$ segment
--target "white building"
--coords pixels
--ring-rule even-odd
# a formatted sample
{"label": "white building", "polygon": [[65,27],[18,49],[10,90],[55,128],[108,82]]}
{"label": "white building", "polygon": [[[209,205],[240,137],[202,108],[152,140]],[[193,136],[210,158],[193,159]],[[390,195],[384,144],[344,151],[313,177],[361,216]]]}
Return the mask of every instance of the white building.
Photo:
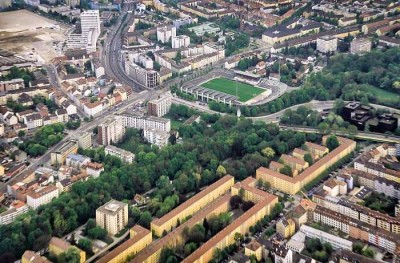
{"label": "white building", "polygon": [[134,160],[135,156],[134,154],[130,152],[114,146],[113,145],[109,145],[105,147],[105,155],[109,155],[114,156],[119,158],[124,162],[128,163],[132,163]]}
{"label": "white building", "polygon": [[98,143],[106,146],[111,144],[112,143],[116,143],[120,141],[121,141],[125,133],[125,126],[121,118],[118,117],[116,118],[109,119],[104,122],[98,126]]}
{"label": "white building", "polygon": [[287,242],[286,247],[289,249],[298,253],[302,253],[301,252],[305,247],[305,234],[300,231],[299,231],[293,235],[291,239]]}
{"label": "white building", "polygon": [[25,203],[19,200],[16,200],[12,202],[8,210],[0,214],[0,225],[7,224],[8,224],[14,221],[18,216],[28,212],[29,208]]}
{"label": "white building", "polygon": [[96,224],[102,228],[107,230],[108,234],[114,235],[118,233],[127,225],[128,221],[128,204],[114,200],[111,200],[96,210]]}
{"label": "white building", "polygon": [[90,103],[90,102],[83,105],[83,109],[86,114],[90,116],[94,116],[102,112],[103,108],[103,105],[101,101],[95,101],[97,102]]}
{"label": "white building", "polygon": [[170,134],[166,132],[153,129],[145,129],[144,132],[144,138],[150,143],[155,145],[159,147],[162,147],[168,144],[169,135]]}
{"label": "white building", "polygon": [[350,53],[355,54],[367,52],[370,52],[372,47],[372,44],[370,39],[366,38],[355,38],[350,44]]}
{"label": "white building", "polygon": [[85,48],[87,53],[96,52],[96,45],[97,39],[101,32],[100,21],[99,10],[88,10],[80,14],[81,22],[81,28],[82,34],[70,34],[68,38],[67,45],[67,49],[72,49]]}
{"label": "white building", "polygon": [[155,129],[167,132],[170,132],[171,128],[171,123],[169,119],[162,118],[150,116],[150,117],[141,116],[132,114],[121,114],[116,117],[120,119],[123,126],[128,128],[145,129]]}
{"label": "white building", "polygon": [[86,173],[94,178],[96,178],[100,176],[101,172],[105,171],[104,170],[104,168],[102,164],[101,163],[89,162],[86,166]]}
{"label": "white building", "polygon": [[90,162],[91,160],[90,158],[79,154],[68,154],[66,160],[66,165],[70,167],[76,168],[78,169]]}
{"label": "white building", "polygon": [[27,196],[27,205],[33,209],[37,209],[40,206],[48,203],[52,201],[52,199],[57,198],[59,195],[59,191],[57,187],[52,185],[50,186],[46,186],[35,190],[28,193]]}
{"label": "white building", "polygon": [[338,38],[331,36],[327,35],[329,36],[323,36],[317,39],[317,50],[322,53],[328,53],[335,52],[337,49]]}
{"label": "white building", "polygon": [[157,40],[163,43],[169,42],[171,39],[171,38],[176,36],[176,28],[172,25],[167,25],[169,26],[158,27],[157,30]]}
{"label": "white building", "polygon": [[92,147],[92,133],[90,132],[85,132],[81,131],[83,132],[78,132],[76,136],[76,140],[78,141],[78,147],[83,149],[87,149]]}
{"label": "white building", "polygon": [[331,234],[325,232],[305,225],[300,226],[300,231],[306,235],[307,237],[320,239],[319,240],[322,242],[326,242],[331,244],[334,249],[338,249],[341,248],[346,249],[351,251],[353,242],[347,240]]}
{"label": "white building", "polygon": [[188,47],[190,44],[190,37],[185,35],[180,35],[178,36],[172,37],[172,48],[177,49],[181,48],[182,47]]}

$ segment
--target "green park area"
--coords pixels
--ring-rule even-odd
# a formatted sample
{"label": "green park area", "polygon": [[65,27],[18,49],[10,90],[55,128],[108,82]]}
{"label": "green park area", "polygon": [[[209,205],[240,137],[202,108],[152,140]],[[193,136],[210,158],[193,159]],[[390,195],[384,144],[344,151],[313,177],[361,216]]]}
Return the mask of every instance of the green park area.
{"label": "green park area", "polygon": [[203,87],[214,90],[235,96],[236,96],[236,85],[237,87],[237,95],[240,102],[245,102],[251,99],[264,92],[265,90],[262,89],[249,84],[244,83],[224,78],[215,78],[200,85]]}

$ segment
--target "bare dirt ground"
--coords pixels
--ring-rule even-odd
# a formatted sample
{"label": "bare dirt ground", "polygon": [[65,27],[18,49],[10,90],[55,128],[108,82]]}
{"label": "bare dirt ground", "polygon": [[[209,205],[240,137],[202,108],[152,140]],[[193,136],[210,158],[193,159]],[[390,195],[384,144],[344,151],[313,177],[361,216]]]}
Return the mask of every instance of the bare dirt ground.
{"label": "bare dirt ground", "polygon": [[60,48],[67,38],[66,32],[69,28],[65,25],[26,10],[20,10],[8,12],[0,13],[0,46],[1,48],[21,55],[25,57],[38,59],[39,62],[45,63],[49,61],[53,58],[61,55]]}

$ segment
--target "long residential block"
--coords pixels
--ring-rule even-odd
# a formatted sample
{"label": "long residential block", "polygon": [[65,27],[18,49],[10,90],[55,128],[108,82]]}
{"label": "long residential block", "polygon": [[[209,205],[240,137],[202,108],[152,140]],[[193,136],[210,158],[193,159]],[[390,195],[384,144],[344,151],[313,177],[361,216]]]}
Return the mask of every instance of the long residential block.
{"label": "long residential block", "polygon": [[229,211],[230,207],[230,202],[231,194],[226,194],[219,197],[195,214],[188,220],[183,223],[168,234],[164,237],[152,243],[135,256],[129,263],[157,263],[159,262],[162,249],[166,247],[175,247],[184,244],[185,241],[183,237],[184,230],[188,228],[192,228],[194,225],[202,223],[204,219],[208,219],[212,216],[217,215],[221,213]]}
{"label": "long residential block", "polygon": [[254,178],[250,177],[232,187],[232,194],[238,193],[241,188],[245,190],[245,200],[257,201],[257,203],[234,221],[206,242],[190,255],[181,262],[186,263],[204,263],[212,260],[214,253],[217,248],[222,250],[228,246],[235,243],[235,238],[234,240],[235,233],[239,233],[244,236],[249,230],[250,227],[254,225],[260,220],[267,215],[269,215],[272,209],[278,202],[278,197],[267,193],[253,187],[256,181]]}
{"label": "long residential block", "polygon": [[151,229],[154,234],[158,236],[162,236],[164,232],[169,232],[179,224],[179,222],[183,222],[188,216],[191,216],[198,211],[206,206],[211,202],[220,196],[228,192],[231,187],[234,183],[234,179],[231,175],[227,175],[222,178],[194,196],[167,214],[162,217],[151,222]]}
{"label": "long residential block", "polygon": [[96,262],[99,263],[123,263],[127,261],[128,257],[135,255],[151,244],[152,240],[152,236],[151,231],[138,225],[136,225],[130,229],[130,238],[126,241]]}
{"label": "long residential block", "polygon": [[329,153],[327,154],[301,173],[295,177],[288,176],[264,167],[261,167],[256,170],[256,178],[261,179],[266,182],[270,183],[271,187],[288,194],[294,195],[298,192],[305,186],[341,159],[352,152],[356,146],[356,142],[347,138],[337,137],[340,144],[339,146]]}

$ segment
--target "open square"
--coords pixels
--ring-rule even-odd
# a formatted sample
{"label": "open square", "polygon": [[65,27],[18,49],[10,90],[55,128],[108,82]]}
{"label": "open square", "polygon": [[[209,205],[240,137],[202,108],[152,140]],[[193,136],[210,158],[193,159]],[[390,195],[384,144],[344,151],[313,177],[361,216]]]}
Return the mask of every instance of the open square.
{"label": "open square", "polygon": [[237,95],[240,102],[245,102],[257,96],[266,90],[259,88],[252,85],[224,78],[215,78],[201,84],[202,87],[213,90],[236,96],[236,84],[237,86]]}

